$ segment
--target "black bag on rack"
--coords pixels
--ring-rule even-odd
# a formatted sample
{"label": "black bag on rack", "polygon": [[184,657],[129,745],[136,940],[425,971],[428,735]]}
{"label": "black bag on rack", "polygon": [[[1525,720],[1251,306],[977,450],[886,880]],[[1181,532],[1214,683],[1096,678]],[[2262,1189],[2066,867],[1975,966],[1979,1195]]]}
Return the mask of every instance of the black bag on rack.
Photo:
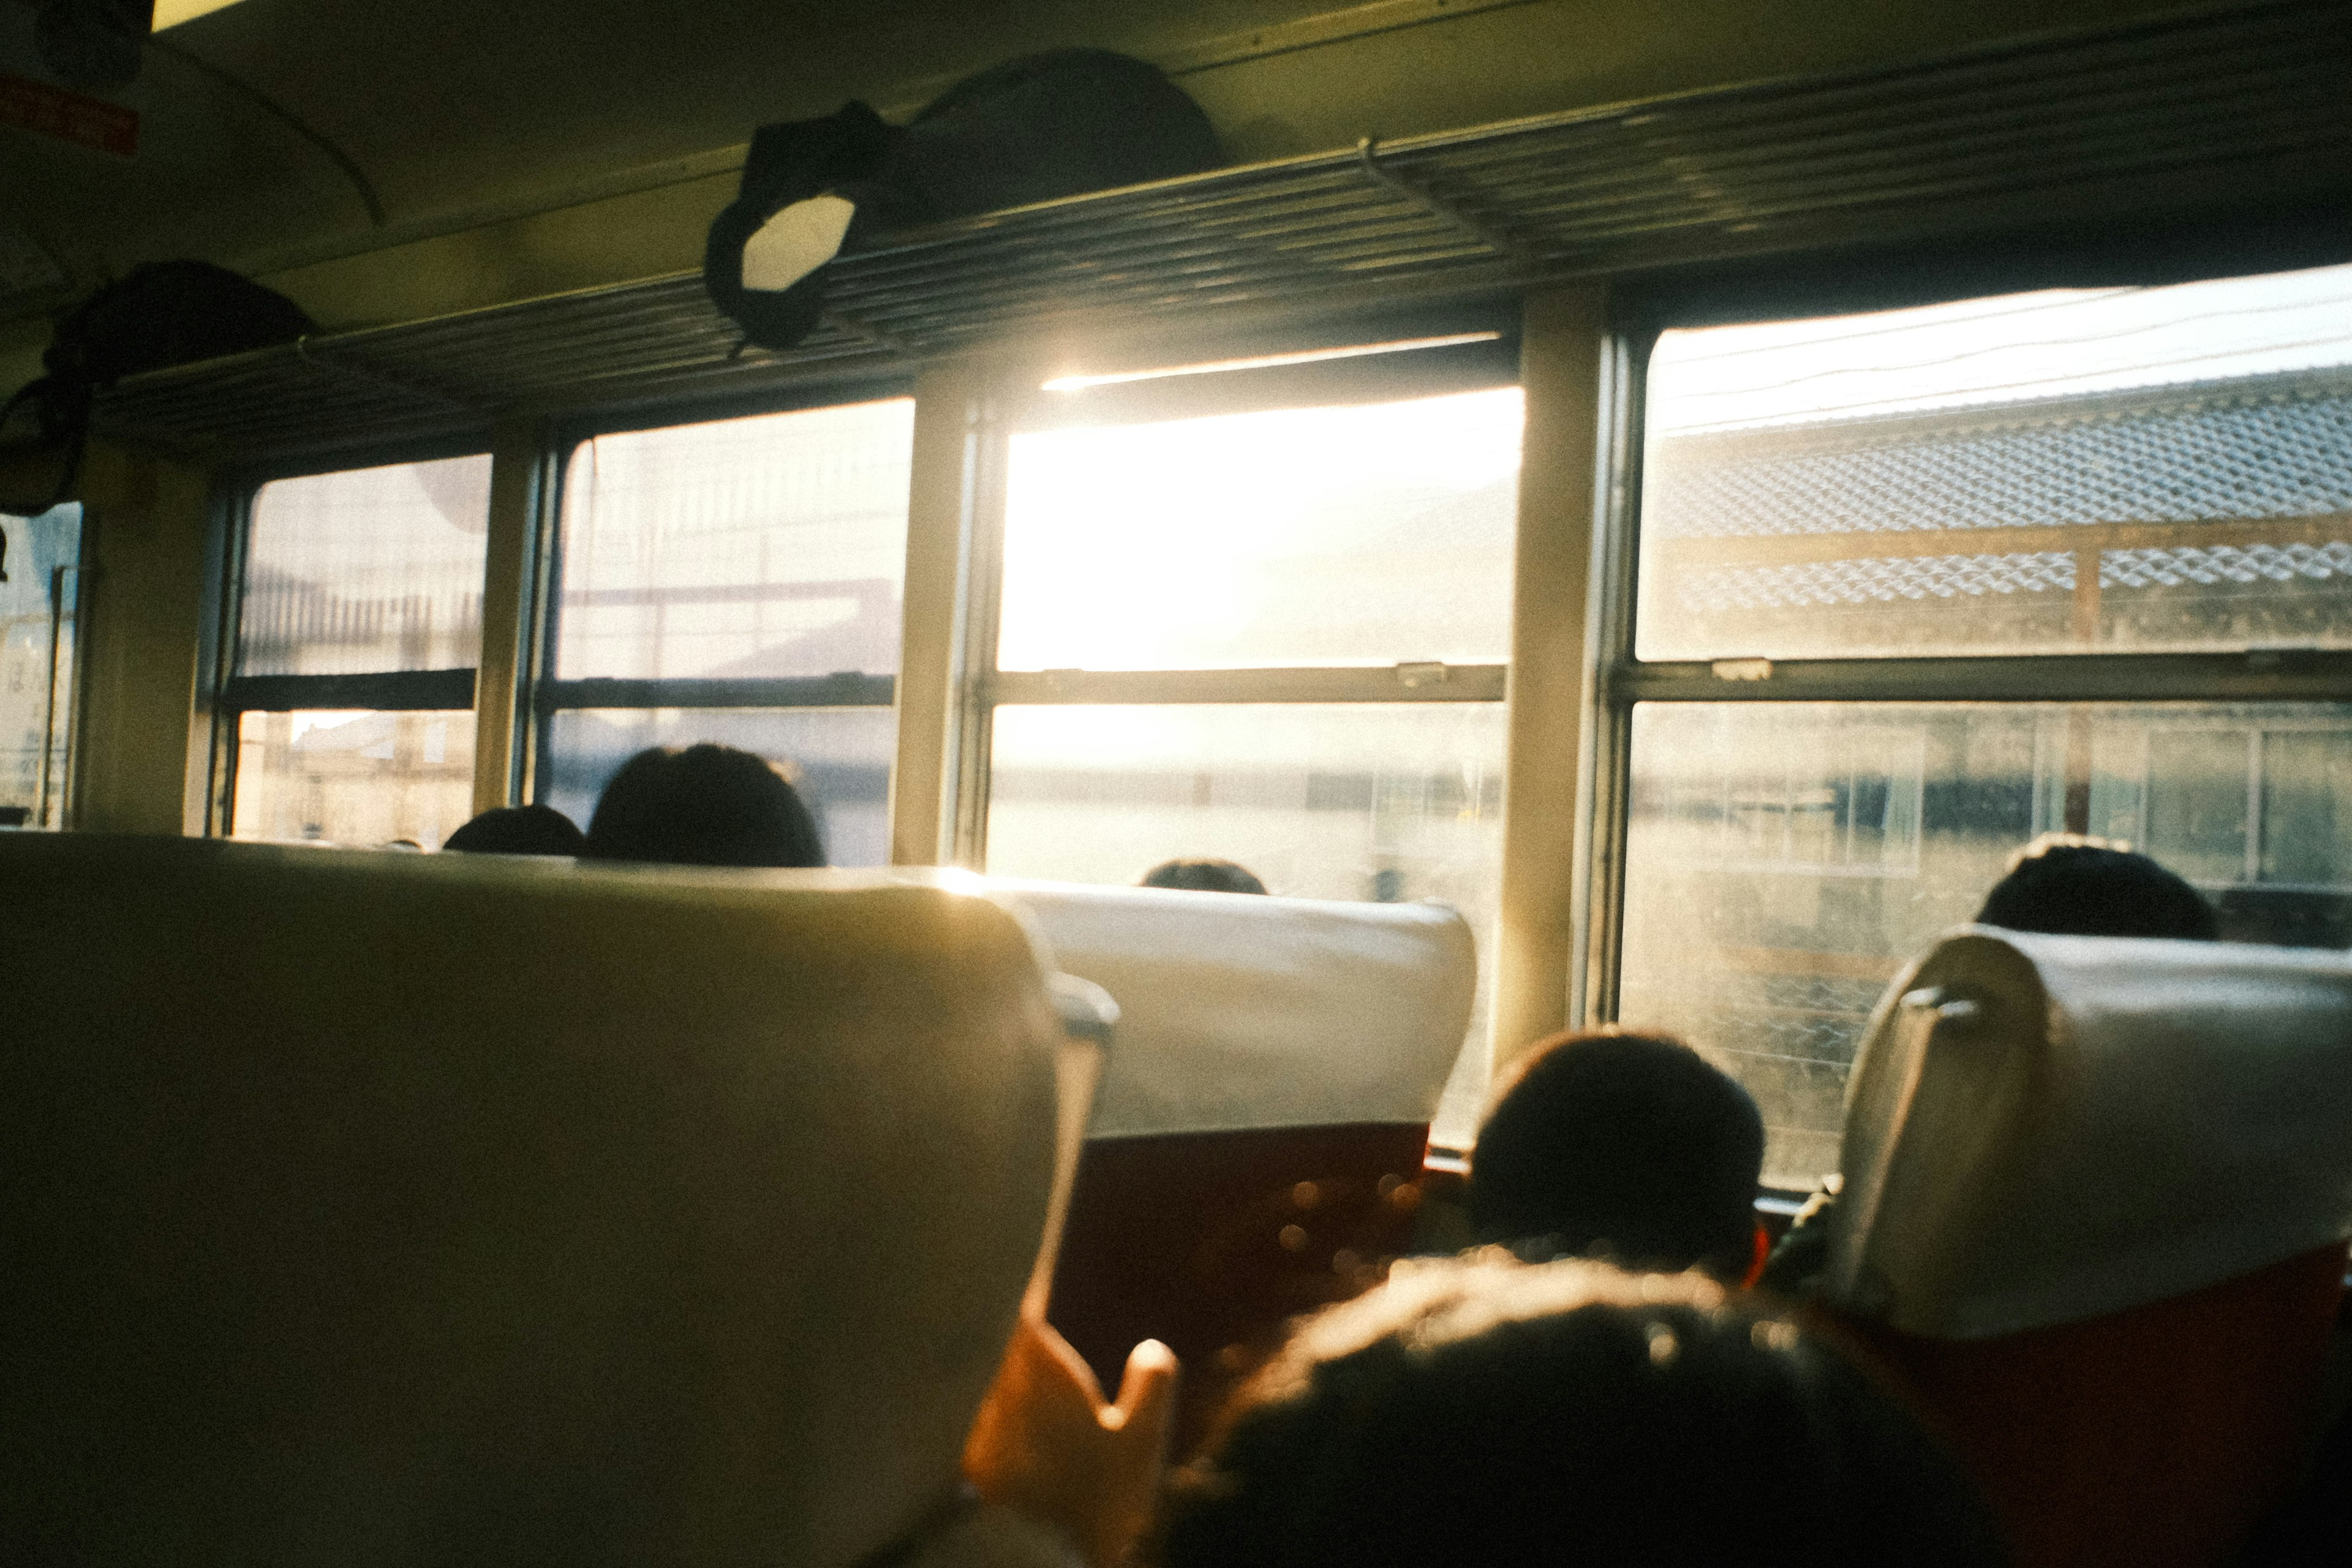
{"label": "black bag on rack", "polygon": [[903,128],[891,126],[865,103],[853,101],[833,116],[761,127],[751,142],[737,199],[710,226],[704,279],[712,301],[743,329],[746,342],[779,351],[793,346],[814,328],[824,310],[824,267],[836,253],[862,248],[884,235],[913,226],[1203,171],[1222,162],[1213,131],[1197,105],[1154,66],[1108,50],[1065,49],[1016,58],[975,75],[948,90]]}
{"label": "black bag on rack", "polygon": [[65,453],[64,469],[50,499],[35,506],[3,502],[8,511],[46,511],[71,489],[87,440],[92,405],[98,394],[128,375],[289,342],[315,330],[310,319],[287,297],[225,268],[196,259],[142,264],[85,300],[59,321],[43,361],[47,374],[21,388],[0,412],[0,427],[24,405],[31,407],[43,440]]}

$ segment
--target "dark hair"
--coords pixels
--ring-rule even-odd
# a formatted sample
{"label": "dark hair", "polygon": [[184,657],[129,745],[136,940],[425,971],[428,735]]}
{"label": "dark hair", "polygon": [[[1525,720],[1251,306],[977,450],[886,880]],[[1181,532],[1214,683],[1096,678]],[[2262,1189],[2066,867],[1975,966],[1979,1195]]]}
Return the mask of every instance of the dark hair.
{"label": "dark hair", "polygon": [[808,868],[825,864],[816,825],[796,791],[775,766],[752,753],[711,742],[677,749],[653,748],[638,752],[621,766],[606,784],[589,826],[583,855],[587,858],[713,866]]}
{"label": "dark hair", "polygon": [[1760,1114],[1748,1091],[1677,1039],[1651,1034],[1595,1032],[1559,1035],[1530,1049],[1493,1101],[1476,1137],[1467,1194],[1468,1214],[1482,1241],[1510,1243],[1542,1237],[1552,1253],[1604,1255],[1626,1265],[1678,1269],[1704,1262],[1735,1276],[1748,1264],[1754,1243],[1754,1204],[1766,1142]]}
{"label": "dark hair", "polygon": [[1207,1456],[1177,1475],[1150,1550],[1160,1568],[1431,1568],[1434,1565],[1556,1563],[1958,1568],[2002,1561],[1985,1511],[1953,1465],[1863,1375],[1819,1342],[1698,1276],[1637,1276],[1583,1260],[1531,1266],[1479,1258],[1413,1266],[1383,1288],[1309,1321],[1229,1410]]}
{"label": "dark hair", "polygon": [[1990,889],[1976,921],[2026,932],[2217,941],[2219,921],[2212,907],[2189,882],[2147,856],[2094,839],[2046,834],[2013,857],[2006,875]]}
{"label": "dark hair", "polygon": [[1229,859],[1202,858],[1172,859],[1152,868],[1141,879],[1139,886],[1164,889],[1263,895],[1268,891],[1262,880],[1244,868]]}
{"label": "dark hair", "polygon": [[443,845],[444,851],[547,856],[577,856],[583,852],[584,836],[568,816],[550,806],[538,804],[494,808],[481,813],[452,833]]}

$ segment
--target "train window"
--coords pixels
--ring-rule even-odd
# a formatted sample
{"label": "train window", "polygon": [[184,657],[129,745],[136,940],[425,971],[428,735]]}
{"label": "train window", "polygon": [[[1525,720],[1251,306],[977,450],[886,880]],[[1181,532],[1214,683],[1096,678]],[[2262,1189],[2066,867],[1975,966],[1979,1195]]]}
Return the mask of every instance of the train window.
{"label": "train window", "polygon": [[564,477],[549,672],[536,691],[541,725],[539,797],[586,825],[604,783],[628,754],[647,745],[718,742],[753,751],[793,769],[817,820],[833,864],[878,864],[887,858],[887,792],[895,740],[891,709],[898,658],[913,417],[912,400],[900,398],[592,437],[572,449]]}
{"label": "train window", "polygon": [[2016,847],[2075,818],[2104,836],[2134,843],[2206,890],[2221,908],[2225,932],[2345,944],[2333,899],[2352,884],[2352,706],[2278,704],[1644,703],[1634,709],[1620,1016],[1704,1039],[1737,1066],[1775,1129],[1769,1181],[1801,1187],[1835,1163],[1846,1068],[1874,1002],[1902,963],[1943,931],[1970,919]]}
{"label": "train window", "polygon": [[[2352,267],[2174,286],[2017,296],[1837,320],[1663,333],[1648,364],[1633,661],[1619,687],[1628,787],[1616,1016],[1675,1028],[1720,1055],[1757,1093],[1772,1131],[1767,1180],[1801,1188],[1833,1166],[1845,1074],[1870,1006],[1906,955],[1973,912],[2013,851],[2047,830],[2095,834],[2139,847],[2200,887],[2218,906],[2226,937],[2343,946],[2352,935],[2352,706],[2260,700],[2260,673],[2294,649],[2352,647]],[[1669,690],[1648,668],[1730,659]],[[1846,689],[1845,700],[1790,701],[1809,679]],[[2210,654],[2247,654],[2228,684]]]}
{"label": "train window", "polygon": [[[1075,417],[1010,437],[987,793],[985,866],[996,874],[1128,884],[1169,858],[1226,857],[1251,868],[1278,895],[1392,901],[1436,898],[1459,907],[1491,952],[1499,879],[1506,661],[1522,405],[1505,368],[1482,385],[1434,395],[1314,399],[1314,383],[1294,405],[1119,423]],[[1470,1052],[1449,1100],[1454,1120],[1472,1113],[1484,1086],[1484,985]]]}
{"label": "train window", "polygon": [[239,605],[235,668],[237,676],[338,676],[473,668],[478,657],[490,468],[487,454],[271,480],[253,495]]}
{"label": "train window", "polygon": [[490,470],[488,455],[471,455],[268,480],[252,494],[245,539],[231,670],[222,700],[235,729],[229,829],[236,837],[307,839],[362,847],[403,842],[431,849],[470,816],[473,781],[472,678],[479,649]]}
{"label": "train window", "polygon": [[2041,293],[1816,322],[1767,324],[1664,334],[1650,362],[1637,656],[1652,659],[2239,648],[2256,643],[2352,647],[2352,267],[2160,288]]}
{"label": "train window", "polygon": [[77,626],[81,581],[81,509],[70,502],[31,517],[0,515],[0,533],[5,533],[6,582],[0,582],[0,827],[55,828],[63,825],[75,711]]}

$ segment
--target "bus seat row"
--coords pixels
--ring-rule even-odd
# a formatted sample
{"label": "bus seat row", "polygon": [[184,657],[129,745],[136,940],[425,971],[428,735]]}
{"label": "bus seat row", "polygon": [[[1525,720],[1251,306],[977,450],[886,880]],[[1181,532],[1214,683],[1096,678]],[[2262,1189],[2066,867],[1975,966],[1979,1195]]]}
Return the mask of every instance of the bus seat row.
{"label": "bus seat row", "polygon": [[1370,904],[989,879],[988,894],[1027,915],[1063,971],[1102,984],[1119,1005],[1118,1048],[1108,1064],[1090,1132],[1097,1141],[1330,1124],[1426,1124],[1463,1042],[1475,984],[1475,954],[1467,924],[1451,908],[1429,903]]}
{"label": "bus seat row", "polygon": [[[1411,1173],[1470,1008],[1471,945],[1451,912],[1118,889],[1067,889],[923,874],[710,870],[81,836],[0,835],[0,895],[11,915],[0,1047],[0,1540],[79,1560],[413,1561],[506,1557],[845,1564],[898,1536],[940,1499],[1047,1236],[1071,1042],[1123,1012],[1055,1278],[1054,1314],[1115,1358],[1141,1332],[1179,1342],[1244,1331],[1207,1303],[1225,1289],[1272,1306],[1248,1331],[1276,1332],[1297,1284],[1249,1290],[1246,1267],[1204,1265],[1221,1214],[1243,1214],[1284,1267],[1339,1277],[1282,1245],[1302,1186],[1362,1171]],[[1138,1168],[1163,1178],[1141,1205],[1125,1184]]]}
{"label": "bus seat row", "polygon": [[1898,977],[1871,1022],[1851,1084],[1824,1300],[1950,1436],[2003,1521],[2021,1565],[2202,1564],[2219,1561],[2294,1477],[2343,1299],[2347,1237],[2352,1237],[2352,964],[2342,953],[2194,942],[2030,935],[1979,927],[1950,934]]}
{"label": "bus seat row", "polygon": [[404,1563],[508,1561],[845,1564],[897,1537],[953,1486],[965,1430],[1001,1356],[1040,1243],[1053,1163],[1058,1025],[1028,933],[987,900],[856,874],[600,868],[504,858],[353,853],[197,841],[5,834],[0,861],[9,932],[0,1035],[0,1552],[24,1561]]}

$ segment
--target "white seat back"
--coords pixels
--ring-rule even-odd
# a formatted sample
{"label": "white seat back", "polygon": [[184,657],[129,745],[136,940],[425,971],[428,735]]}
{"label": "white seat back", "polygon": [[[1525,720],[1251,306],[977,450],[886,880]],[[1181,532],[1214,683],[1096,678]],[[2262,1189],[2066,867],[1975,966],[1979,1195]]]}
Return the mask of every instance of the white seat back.
{"label": "white seat back", "polygon": [[1465,1038],[1475,984],[1475,951],[1465,921],[1442,905],[1353,903],[1161,889],[989,879],[988,893],[1030,917],[1063,971],[1099,984],[1118,1001],[1120,1022],[1091,1128],[1096,1138],[1354,1123],[1426,1123]]}
{"label": "white seat back", "polygon": [[1871,1023],[1849,1089],[1841,1200],[1833,1213],[1828,1297],[1853,1316],[1927,1337],[1969,1340],[2072,1321],[2174,1297],[2352,1235],[2352,963],[2340,953],[2184,942],[2032,935],[1979,926],[1947,936],[1896,980]]}
{"label": "white seat back", "polygon": [[1058,1027],[1026,932],[989,901],[875,875],[589,867],[557,861],[0,835],[0,898],[8,911],[0,1112],[0,1542],[41,1542],[57,1561],[414,1564],[497,1560],[840,1567],[885,1544],[952,1491],[964,1432],[997,1363],[1039,1246],[1053,1161]]}

